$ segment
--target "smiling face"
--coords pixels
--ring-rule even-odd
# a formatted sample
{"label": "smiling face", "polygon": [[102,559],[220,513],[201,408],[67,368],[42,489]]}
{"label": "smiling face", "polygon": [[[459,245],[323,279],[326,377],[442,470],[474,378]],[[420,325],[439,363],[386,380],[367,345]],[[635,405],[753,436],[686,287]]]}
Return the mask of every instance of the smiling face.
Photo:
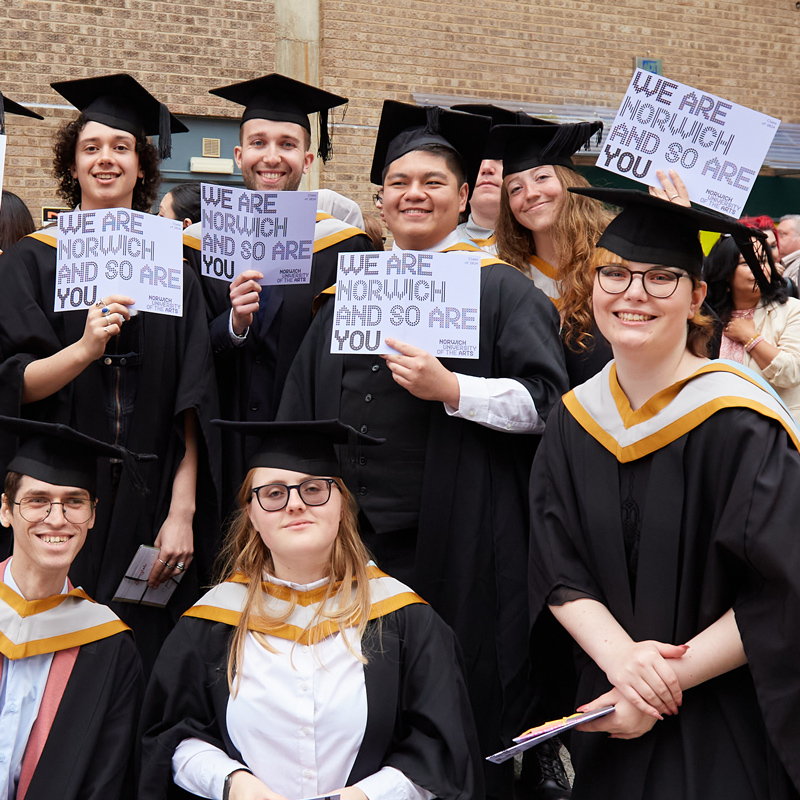
{"label": "smiling face", "polygon": [[388,168],[384,180],[383,212],[385,221],[399,247],[405,250],[424,250],[432,247],[447,237],[458,225],[459,214],[466,209],[468,187],[466,183],[460,185],[456,175],[452,172],[443,156],[422,150],[410,152],[392,162]]}
{"label": "smiling face", "polygon": [[507,176],[503,181],[509,198],[509,206],[517,222],[535,234],[544,234],[549,233],[563,206],[565,192],[553,166],[540,166]]}
{"label": "smiling face", "polygon": [[[681,277],[672,296],[665,298],[653,298],[645,292],[641,276],[634,275],[628,289],[618,294],[610,294],[602,289],[596,275],[593,292],[593,312],[598,327],[611,345],[616,359],[646,356],[660,360],[666,353],[686,349],[687,321],[693,318],[705,298],[706,286],[702,281],[696,287],[690,277]],[[683,270],[657,265],[619,260],[619,264],[637,273],[657,268],[687,276]]]}
{"label": "smiling face", "polygon": [[49,514],[42,522],[30,522],[21,515],[18,503],[25,500],[35,504],[51,501],[62,503],[78,500],[91,501],[88,490],[76,487],[56,486],[28,476],[22,476],[13,501],[3,493],[0,511],[0,521],[4,527],[13,527],[14,541],[14,573],[31,577],[35,576],[38,582],[54,581],[59,590],[75,557],[84,545],[88,531],[94,524],[94,510],[86,523],[72,523],[65,518],[62,505],[53,505]]}
{"label": "smiling face", "polygon": [[[301,499],[297,489],[290,490],[288,502],[284,509],[276,511],[265,511],[260,505],[256,496],[252,495],[247,507],[248,515],[254,527],[271,553],[276,577],[300,583],[309,583],[327,576],[332,547],[337,536],[342,515],[342,498],[337,486],[332,485],[329,501],[322,505],[306,505]],[[252,479],[254,488],[271,484],[296,485],[311,478],[319,477],[287,470],[260,467],[255,470]]]}
{"label": "smiling face", "polygon": [[79,133],[75,150],[75,160],[70,169],[71,176],[78,181],[81,191],[81,210],[88,210],[119,207],[131,208],[135,184],[144,174],[140,166],[135,137],[131,134],[90,120]]}
{"label": "smiling face", "polygon": [[268,191],[296,191],[304,174],[309,170],[314,159],[313,153],[308,152],[309,134],[301,125],[291,122],[281,122],[259,119],[251,119],[242,124],[240,133],[242,145],[234,147],[234,155],[237,166],[241,169],[245,185],[249,190]]}

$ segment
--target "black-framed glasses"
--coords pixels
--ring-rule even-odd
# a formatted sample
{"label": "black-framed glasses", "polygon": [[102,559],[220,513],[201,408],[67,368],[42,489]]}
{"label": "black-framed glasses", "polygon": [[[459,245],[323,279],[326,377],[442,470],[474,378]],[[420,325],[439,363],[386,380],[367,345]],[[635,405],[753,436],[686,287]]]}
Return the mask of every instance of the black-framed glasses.
{"label": "black-framed glasses", "polygon": [[50,515],[53,505],[61,505],[64,518],[69,522],[75,524],[82,524],[90,520],[95,508],[95,502],[89,499],[80,497],[68,498],[63,501],[53,501],[45,497],[29,497],[13,504],[18,506],[22,517],[27,521],[35,523],[44,521]]}
{"label": "black-framed glasses", "polygon": [[290,495],[292,489],[296,489],[302,502],[309,506],[320,506],[325,504],[329,501],[331,494],[331,487],[336,484],[334,478],[310,478],[296,485],[272,484],[263,485],[252,489],[262,509],[268,512],[283,510],[288,504]]}
{"label": "black-framed glasses", "polygon": [[596,268],[599,285],[608,294],[620,294],[625,292],[630,286],[635,275],[640,276],[644,290],[649,296],[660,299],[664,299],[673,295],[681,278],[690,277],[689,273],[677,272],[661,267],[657,267],[642,271],[634,271],[622,265],[604,265]]}

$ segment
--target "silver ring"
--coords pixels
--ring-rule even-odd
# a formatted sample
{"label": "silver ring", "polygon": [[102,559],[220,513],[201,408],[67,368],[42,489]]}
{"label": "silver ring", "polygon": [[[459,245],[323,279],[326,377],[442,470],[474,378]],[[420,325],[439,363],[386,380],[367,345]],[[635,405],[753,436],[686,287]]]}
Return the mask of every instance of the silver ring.
{"label": "silver ring", "polygon": [[175,565],[175,569],[180,571],[184,571],[186,567],[185,563],[183,562],[179,562]]}
{"label": "silver ring", "polygon": [[96,304],[95,303],[96,307],[102,308],[105,304],[103,300],[99,300]]}
{"label": "silver ring", "polygon": [[163,564],[166,565],[167,565],[167,562],[159,558],[158,561]]}
{"label": "silver ring", "polygon": [[101,310],[102,315],[108,315],[110,310],[107,306],[103,306]]}
{"label": "silver ring", "polygon": [[161,562],[165,564],[164,565],[165,569],[171,570],[175,568],[170,564],[167,562]]}
{"label": "silver ring", "polygon": [[678,194],[674,194],[676,195],[669,196],[669,200],[671,201],[679,197],[679,195]]}

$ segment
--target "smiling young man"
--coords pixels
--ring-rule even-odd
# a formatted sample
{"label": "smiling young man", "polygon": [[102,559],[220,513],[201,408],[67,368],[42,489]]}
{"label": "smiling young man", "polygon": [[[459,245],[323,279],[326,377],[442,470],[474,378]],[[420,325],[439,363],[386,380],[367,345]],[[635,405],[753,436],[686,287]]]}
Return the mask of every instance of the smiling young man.
{"label": "smiling young man", "polygon": [[[480,353],[478,360],[438,359],[421,349],[392,339],[396,354],[387,357],[330,354],[333,303],[328,302],[315,318],[288,377],[279,415],[283,419],[323,419],[336,417],[364,433],[387,439],[384,446],[342,463],[343,477],[359,502],[362,537],[381,566],[415,588],[454,629],[464,651],[469,688],[484,756],[498,750],[525,726],[527,650],[526,574],[528,524],[525,486],[535,448],[549,411],[567,385],[555,308],[519,271],[493,258],[485,258],[481,272]],[[456,228],[478,170],[490,121],[482,117],[388,101],[384,105],[371,174],[372,181],[383,185],[383,212],[397,249],[481,252],[476,246],[460,242]],[[510,797],[511,774],[490,764],[486,775],[490,797]]]}
{"label": "smiling young man", "polygon": [[123,449],[96,441],[65,426],[0,417],[0,429],[24,438],[8,468],[0,508],[0,524],[13,530],[14,555],[0,564],[0,797],[40,800],[48,798],[98,800],[133,797],[132,762],[137,714],[142,691],[142,666],[129,628],[109,609],[92,601],[81,588],[73,588],[66,577],[76,556],[84,546],[95,521],[97,457],[104,456],[123,457]]}
{"label": "smiling young man", "polygon": [[[312,319],[314,298],[335,280],[339,252],[372,251],[372,243],[361,229],[318,211],[310,283],[281,287],[260,286],[261,273],[251,270],[243,272],[230,284],[210,278],[202,279],[217,370],[222,416],[233,420],[268,421],[274,419],[288,370]],[[324,163],[331,157],[328,110],[346,103],[347,99],[275,73],[209,92],[243,106],[239,144],[233,151],[247,189],[261,191],[295,191],[312,164],[310,113],[319,115],[319,155]],[[225,441],[224,474],[227,504],[231,505],[244,476],[249,455],[246,442]],[[201,222],[186,229],[184,236],[184,255],[200,276],[201,272]]]}

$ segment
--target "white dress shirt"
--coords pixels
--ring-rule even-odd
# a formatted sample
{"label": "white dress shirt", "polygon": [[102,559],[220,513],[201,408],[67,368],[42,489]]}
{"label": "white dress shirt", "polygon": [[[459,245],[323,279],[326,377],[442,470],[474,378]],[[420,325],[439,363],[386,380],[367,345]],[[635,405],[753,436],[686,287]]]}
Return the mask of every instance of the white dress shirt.
{"label": "white dress shirt", "polygon": [[[250,771],[275,792],[293,800],[321,795],[344,787],[362,743],[367,723],[367,699],[363,664],[354,657],[338,633],[311,647],[273,636],[265,637],[278,653],[268,652],[250,632],[246,639],[238,694],[229,698],[226,717],[227,731]],[[193,737],[180,742],[172,758],[174,780],[178,786],[201,797],[221,799],[225,776],[243,766],[219,749]],[[387,767],[355,784],[372,800],[431,800],[433,795],[410,781],[398,769]],[[269,576],[269,581],[305,592],[326,584],[327,578],[307,586],[288,583]],[[350,645],[360,655],[360,644],[353,629]]]}
{"label": "white dress shirt", "polygon": [[[0,679],[0,800],[15,798],[25,751],[32,728],[38,714],[54,654],[48,653],[14,660],[0,656],[0,665],[2,672]],[[23,595],[11,574],[11,558],[4,569],[3,582],[18,594]],[[64,592],[69,590],[65,581]]]}

